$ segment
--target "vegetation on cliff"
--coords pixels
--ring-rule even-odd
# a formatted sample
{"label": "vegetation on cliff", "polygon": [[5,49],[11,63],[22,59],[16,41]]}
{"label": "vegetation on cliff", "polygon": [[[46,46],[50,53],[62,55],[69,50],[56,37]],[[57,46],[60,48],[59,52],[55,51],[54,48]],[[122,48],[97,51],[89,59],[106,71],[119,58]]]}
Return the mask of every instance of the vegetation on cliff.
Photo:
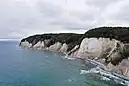
{"label": "vegetation on cliff", "polygon": [[55,44],[57,42],[61,42],[63,44],[64,43],[68,44],[68,50],[66,51],[69,51],[74,48],[75,45],[76,47],[76,43],[77,44],[79,39],[81,38],[83,34],[79,34],[69,33],[61,33],[59,34],[48,34],[36,35],[25,38],[21,40],[21,42],[25,41],[25,40],[29,42],[30,43],[32,43],[32,47],[34,45],[39,41],[41,41],[49,39],[50,40],[48,44],[47,45],[48,48],[49,46]]}
{"label": "vegetation on cliff", "polygon": [[68,44],[68,50],[66,51],[69,51],[75,47],[76,45],[80,45],[80,44],[84,38],[89,38],[93,37],[98,38],[102,37],[105,38],[116,39],[121,41],[125,43],[129,43],[129,27],[98,27],[100,28],[95,28],[88,31],[84,34],[81,34],[67,33],[51,34],[46,34],[36,35],[30,36],[21,40],[21,42],[25,41],[25,40],[29,42],[30,43],[32,43],[32,46],[36,44],[39,41],[47,40],[48,39],[50,40],[48,44],[47,43],[48,48],[51,44],[52,45],[57,42],[61,42],[62,44],[64,43]]}
{"label": "vegetation on cliff", "polygon": [[[90,30],[83,34],[66,33],[52,34],[46,34],[36,35],[30,36],[21,40],[21,42],[25,43],[25,45],[31,45],[32,48],[35,48],[35,44],[42,47],[38,49],[43,49],[42,44],[45,45],[45,49],[47,48],[51,50],[54,47],[58,48],[58,41],[59,43],[60,41],[59,46],[61,46],[61,48],[60,49],[56,49],[54,50],[59,50],[64,46],[67,48],[64,48],[66,53],[72,56],[72,55],[77,54],[74,56],[84,57],[88,58],[93,59],[102,63],[110,69],[108,70],[114,71],[114,72],[122,75],[129,76],[129,70],[128,66],[129,60],[128,61],[129,53],[129,27],[100,27],[98,28],[90,29]],[[85,39],[83,38],[96,38],[89,42],[89,39]],[[97,38],[101,38],[100,37],[104,40],[100,40],[96,39]],[[96,47],[97,45],[98,42],[99,47]],[[111,40],[107,39],[104,38],[110,38]],[[88,54],[92,54],[90,55],[88,57]],[[28,41],[29,42],[24,42],[24,41]],[[39,42],[39,41],[43,41],[44,42]],[[116,40],[112,40],[113,39],[117,39]],[[100,51],[100,55],[99,53],[98,51]],[[97,59],[95,58],[98,57]],[[125,68],[127,69],[122,69]],[[52,44],[53,46],[51,46]],[[79,51],[80,49],[80,53]],[[83,43],[82,41],[83,40]],[[117,41],[118,40],[120,41]],[[30,43],[32,44],[29,44]],[[64,44],[65,43],[67,44]]]}
{"label": "vegetation on cliff", "polygon": [[101,37],[105,38],[116,39],[125,43],[129,43],[129,27],[98,27],[100,28],[95,28],[88,31],[83,35],[81,39],[85,38],[85,37],[89,38],[94,37],[98,38]]}

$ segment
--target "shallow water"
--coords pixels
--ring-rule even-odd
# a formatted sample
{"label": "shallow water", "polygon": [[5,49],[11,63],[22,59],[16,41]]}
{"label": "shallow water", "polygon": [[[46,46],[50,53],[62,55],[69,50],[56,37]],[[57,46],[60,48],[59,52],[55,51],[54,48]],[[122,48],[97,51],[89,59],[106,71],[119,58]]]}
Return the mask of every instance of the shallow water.
{"label": "shallow water", "polygon": [[42,51],[38,51],[28,50],[22,49],[18,46],[19,42],[13,41],[0,41],[0,86],[124,86],[121,84],[119,84],[114,81],[100,75],[101,74],[89,73],[85,74],[81,74],[81,70],[85,70],[86,68],[85,64],[84,66],[84,61],[75,59],[66,59],[65,56],[62,55],[58,53],[46,52]]}

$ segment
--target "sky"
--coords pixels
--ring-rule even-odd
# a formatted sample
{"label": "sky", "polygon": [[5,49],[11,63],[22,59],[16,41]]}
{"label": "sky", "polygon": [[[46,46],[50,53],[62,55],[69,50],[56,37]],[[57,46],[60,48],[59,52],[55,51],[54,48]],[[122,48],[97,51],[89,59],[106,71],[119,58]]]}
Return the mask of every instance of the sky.
{"label": "sky", "polygon": [[128,12],[129,6],[129,0],[0,0],[0,39],[17,39],[25,37],[30,35],[48,33],[70,32],[79,33],[83,33],[92,28],[104,26],[124,26],[128,27],[129,25],[129,10]]}

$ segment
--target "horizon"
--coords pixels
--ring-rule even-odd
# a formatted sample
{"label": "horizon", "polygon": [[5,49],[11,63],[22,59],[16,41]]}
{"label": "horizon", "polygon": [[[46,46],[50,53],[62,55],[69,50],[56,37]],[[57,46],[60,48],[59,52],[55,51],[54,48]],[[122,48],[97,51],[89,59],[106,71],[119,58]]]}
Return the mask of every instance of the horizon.
{"label": "horizon", "polygon": [[61,31],[55,31],[51,32],[39,33],[29,34],[25,36],[18,38],[0,38],[0,42],[2,40],[20,40],[25,37],[27,37],[38,34],[40,35],[41,34],[49,34],[54,33],[52,34],[57,33],[57,34],[60,33],[72,33],[79,34],[83,34],[89,30],[70,30],[72,31],[68,30],[63,30]]}
{"label": "horizon", "polygon": [[0,11],[0,19],[1,17],[0,24],[0,30],[1,30],[0,34],[0,38],[3,39],[17,39],[15,38],[21,39],[21,38],[36,34],[53,33],[66,33],[64,32],[73,33],[83,33],[86,29],[86,31],[93,28],[106,26],[119,27],[129,27],[129,12],[127,11],[129,6],[129,0],[80,0],[55,0],[54,2],[51,0],[2,0],[0,3],[0,7],[2,11]]}

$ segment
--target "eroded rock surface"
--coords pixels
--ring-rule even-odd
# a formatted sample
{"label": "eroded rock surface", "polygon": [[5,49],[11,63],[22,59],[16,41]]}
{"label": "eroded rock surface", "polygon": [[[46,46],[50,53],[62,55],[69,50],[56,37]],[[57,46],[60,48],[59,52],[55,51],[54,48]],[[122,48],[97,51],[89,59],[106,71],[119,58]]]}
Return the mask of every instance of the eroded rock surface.
{"label": "eroded rock surface", "polygon": [[43,50],[53,51],[60,52],[67,54],[72,57],[84,58],[85,59],[90,59],[94,60],[103,64],[107,67],[107,69],[118,74],[124,75],[125,76],[129,76],[129,59],[128,61],[129,53],[129,28],[125,27],[100,27],[102,28],[98,28],[92,29],[88,31],[84,34],[63,33],[61,34],[48,34],[36,35],[25,38],[21,40],[20,46],[24,48],[28,48],[32,49]]}

